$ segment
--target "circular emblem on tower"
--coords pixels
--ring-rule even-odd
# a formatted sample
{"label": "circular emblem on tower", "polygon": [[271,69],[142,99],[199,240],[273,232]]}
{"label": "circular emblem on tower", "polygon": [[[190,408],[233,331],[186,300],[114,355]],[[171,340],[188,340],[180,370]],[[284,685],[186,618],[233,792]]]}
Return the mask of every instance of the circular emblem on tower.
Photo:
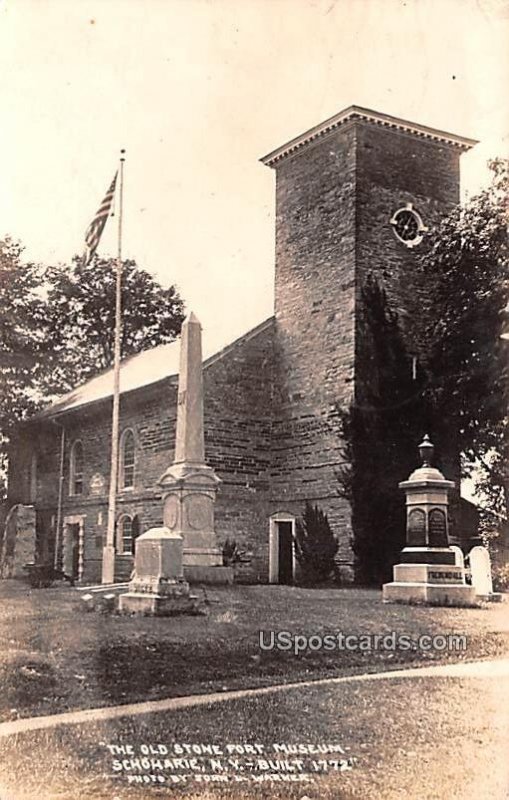
{"label": "circular emblem on tower", "polygon": [[406,246],[410,248],[417,246],[422,241],[424,233],[429,230],[424,224],[422,219],[411,203],[407,203],[405,206],[397,210],[393,215],[390,221],[397,239]]}

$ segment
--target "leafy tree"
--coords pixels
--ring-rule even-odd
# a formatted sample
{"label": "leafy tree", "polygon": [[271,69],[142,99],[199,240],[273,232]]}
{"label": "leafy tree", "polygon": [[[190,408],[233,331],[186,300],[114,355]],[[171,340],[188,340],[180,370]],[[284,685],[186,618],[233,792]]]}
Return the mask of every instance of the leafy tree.
{"label": "leafy tree", "polygon": [[[361,291],[360,320],[362,335],[358,337],[359,363],[366,365],[357,382],[355,401],[350,409],[340,411],[347,467],[339,472],[340,491],[351,503],[356,579],[363,583],[379,583],[390,578],[390,570],[404,541],[404,507],[396,485],[395,474],[404,479],[416,465],[416,445],[427,431],[444,454],[462,452],[464,475],[471,465],[481,465],[480,483],[485,499],[497,515],[507,517],[508,485],[508,460],[507,411],[509,403],[509,367],[507,342],[500,338],[508,292],[508,163],[492,162],[493,184],[461,208],[456,208],[430,236],[415,269],[415,280],[426,290],[415,292],[415,306],[412,310],[412,337],[420,353],[417,374],[411,367],[401,323],[380,286],[370,277]],[[437,465],[444,468],[438,448]]]}
{"label": "leafy tree", "polygon": [[[46,357],[45,393],[63,392],[86,380],[93,374],[112,365],[114,354],[114,340],[116,261],[112,259],[101,259],[96,255],[91,264],[85,267],[79,257],[74,258],[72,268],[64,265],[48,267],[43,275],[48,287],[46,310]],[[165,289],[148,273],[131,260],[125,260],[122,267],[122,357],[135,354],[151,347],[174,340],[180,331],[184,315],[184,305],[174,285]]]}
{"label": "leafy tree", "polygon": [[509,161],[500,159],[491,162],[492,180],[491,186],[472,199],[463,207],[456,208],[431,235],[429,251],[422,260],[422,267],[432,288],[424,316],[428,321],[429,360],[428,369],[430,377],[427,393],[437,419],[443,419],[456,428],[465,474],[477,464],[481,490],[492,511],[507,515],[509,495],[507,468],[509,456],[507,409],[509,405],[509,358],[508,343],[501,338],[509,286],[509,260],[508,233]]}
{"label": "leafy tree", "polygon": [[[48,267],[43,275],[48,287],[46,310],[46,371],[44,385],[46,394],[59,393],[87,380],[90,376],[112,365],[114,352],[116,260],[95,258],[86,268],[79,257],[74,258],[72,268],[64,265]],[[184,315],[184,305],[174,286],[165,289],[147,272],[129,260],[122,263],[122,358],[160,344],[173,341],[180,331]]]}
{"label": "leafy tree", "polygon": [[4,476],[6,465],[8,441],[17,422],[35,410],[40,402],[37,391],[37,383],[40,372],[40,354],[42,338],[41,332],[44,303],[40,294],[41,282],[41,272],[34,264],[22,262],[22,246],[8,237],[0,241],[0,448],[0,500],[5,494]]}
{"label": "leafy tree", "polygon": [[306,502],[301,523],[296,525],[296,557],[303,571],[306,581],[313,582],[319,582],[327,580],[336,569],[334,558],[338,549],[338,543],[332,531],[326,514],[316,506]]}
{"label": "leafy tree", "polygon": [[[6,237],[0,244],[0,501],[5,495],[5,477],[8,442],[16,423],[28,416],[57,395],[83,382],[102,369],[110,367],[113,361],[115,298],[115,260],[96,258],[87,268],[83,267],[81,258],[75,257],[72,266],[61,265],[44,268],[22,261],[22,246]],[[159,344],[172,341],[179,334],[184,314],[183,303],[174,286],[163,288],[151,275],[131,261],[124,261],[122,288],[123,321],[122,356],[130,355]]]}

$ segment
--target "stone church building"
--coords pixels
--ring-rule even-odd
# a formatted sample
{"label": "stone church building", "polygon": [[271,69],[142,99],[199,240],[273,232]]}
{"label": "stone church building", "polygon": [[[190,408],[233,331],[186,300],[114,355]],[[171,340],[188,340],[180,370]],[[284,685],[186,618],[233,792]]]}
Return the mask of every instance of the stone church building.
{"label": "stone church building", "polygon": [[[353,105],[263,157],[262,163],[274,170],[276,182],[275,314],[219,352],[206,354],[207,334],[204,330],[205,456],[221,480],[216,506],[216,531],[220,545],[228,537],[251,555],[242,568],[247,581],[291,582],[295,564],[291,533],[307,499],[326,512],[339,544],[338,560],[346,573],[352,566],[350,509],[338,493],[337,471],[343,459],[336,409],[352,402],[361,380],[370,379],[359,357],[361,288],[369,272],[375,275],[405,322],[405,334],[412,352],[412,322],[407,306],[416,254],[428,230],[459,201],[460,155],[477,143],[472,140]],[[21,426],[10,457],[9,502],[34,505],[40,553],[52,559],[56,539],[61,542],[64,570],[83,582],[100,582],[102,550],[106,533],[109,474],[112,374],[108,371],[88,381]],[[157,481],[173,459],[177,395],[179,341],[126,359],[121,370],[121,427],[116,546],[116,579],[127,579],[132,569],[133,541],[138,533],[162,522],[162,507]],[[395,483],[407,476],[396,474]]]}

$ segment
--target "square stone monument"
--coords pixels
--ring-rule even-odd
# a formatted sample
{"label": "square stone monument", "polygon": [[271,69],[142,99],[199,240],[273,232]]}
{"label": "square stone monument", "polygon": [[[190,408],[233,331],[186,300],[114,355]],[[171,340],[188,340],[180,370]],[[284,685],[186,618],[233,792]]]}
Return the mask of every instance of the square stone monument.
{"label": "square stone monument", "polygon": [[119,609],[121,613],[134,613],[147,615],[166,616],[180,614],[198,613],[198,605],[195,597],[191,596],[188,582],[184,579],[182,560],[182,536],[163,527],[149,530],[137,538],[136,543],[134,578],[130,581],[129,592],[119,596]]}
{"label": "square stone monument", "polygon": [[454,486],[454,482],[446,480],[439,470],[431,466],[431,459],[434,447],[426,434],[419,448],[423,463],[421,467],[414,471],[407,481],[400,482],[399,487],[406,492],[407,520],[406,545],[401,554],[401,562],[393,567],[394,581],[383,585],[383,602],[416,603],[438,605],[475,606],[475,592],[471,586],[465,585],[465,568],[457,563],[457,553],[449,546],[448,521],[448,493]]}

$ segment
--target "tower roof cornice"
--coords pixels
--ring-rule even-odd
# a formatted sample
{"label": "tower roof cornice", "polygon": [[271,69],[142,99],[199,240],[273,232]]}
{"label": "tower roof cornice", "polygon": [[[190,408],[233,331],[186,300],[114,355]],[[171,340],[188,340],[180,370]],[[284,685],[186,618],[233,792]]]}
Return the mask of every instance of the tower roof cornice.
{"label": "tower roof cornice", "polygon": [[398,131],[411,134],[465,151],[478,144],[477,140],[454,134],[413,122],[358,106],[352,105],[274,150],[259,160],[263,163],[272,167],[285,158],[293,154],[303,147],[329,134],[342,126],[352,122],[361,121]]}

